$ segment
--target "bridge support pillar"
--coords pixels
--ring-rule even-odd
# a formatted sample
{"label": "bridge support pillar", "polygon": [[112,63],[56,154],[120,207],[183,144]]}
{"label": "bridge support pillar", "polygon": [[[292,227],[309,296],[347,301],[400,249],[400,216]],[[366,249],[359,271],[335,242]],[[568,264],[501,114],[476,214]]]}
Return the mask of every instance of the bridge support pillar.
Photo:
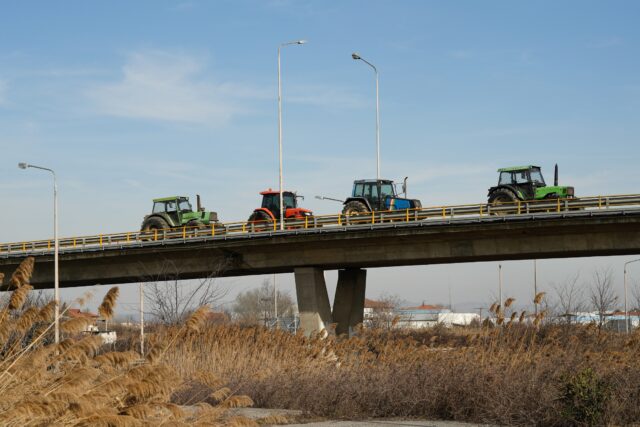
{"label": "bridge support pillar", "polygon": [[324,272],[322,268],[308,267],[303,268],[297,268],[294,270],[298,308],[300,319],[300,327],[307,336],[321,331],[328,328],[332,321],[332,317],[328,294],[324,277]]}
{"label": "bridge support pillar", "polygon": [[334,301],[332,317],[336,324],[336,335],[347,334],[351,335],[357,325],[363,323],[366,282],[366,270],[360,269],[346,269],[338,271],[338,281]]}

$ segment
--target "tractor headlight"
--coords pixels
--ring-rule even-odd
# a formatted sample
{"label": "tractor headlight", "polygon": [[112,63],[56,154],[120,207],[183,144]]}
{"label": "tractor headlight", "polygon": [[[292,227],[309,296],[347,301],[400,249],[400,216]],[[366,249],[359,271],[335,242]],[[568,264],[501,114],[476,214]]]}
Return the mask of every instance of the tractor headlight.
{"label": "tractor headlight", "polygon": [[567,196],[572,197],[574,197],[574,187],[567,187]]}

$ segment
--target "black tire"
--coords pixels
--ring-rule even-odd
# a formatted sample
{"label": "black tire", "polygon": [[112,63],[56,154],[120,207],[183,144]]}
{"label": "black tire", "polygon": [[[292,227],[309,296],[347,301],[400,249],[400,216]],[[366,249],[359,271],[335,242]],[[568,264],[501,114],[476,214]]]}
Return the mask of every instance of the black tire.
{"label": "black tire", "polygon": [[205,227],[205,224],[199,220],[195,219],[188,222],[187,222],[186,226],[189,228],[193,228],[193,229],[197,228],[200,229]]}
{"label": "black tire", "polygon": [[[507,188],[498,188],[490,194],[488,202],[491,207],[495,207],[499,206],[503,204],[511,204],[516,203],[519,199],[515,193],[511,190]],[[496,212],[491,212],[495,215],[505,215],[508,213],[503,211]]]}
{"label": "black tire", "polygon": [[144,231],[162,230],[169,229],[169,224],[163,219],[159,217],[152,217],[145,220],[142,225],[141,230]]}
{"label": "black tire", "polygon": [[344,207],[342,213],[349,216],[352,216],[370,212],[366,205],[359,201],[355,200],[347,203]]}
{"label": "black tire", "polygon": [[253,226],[254,231],[263,231],[269,229],[273,229],[273,219],[265,212],[261,210],[255,210],[250,216],[248,220]]}

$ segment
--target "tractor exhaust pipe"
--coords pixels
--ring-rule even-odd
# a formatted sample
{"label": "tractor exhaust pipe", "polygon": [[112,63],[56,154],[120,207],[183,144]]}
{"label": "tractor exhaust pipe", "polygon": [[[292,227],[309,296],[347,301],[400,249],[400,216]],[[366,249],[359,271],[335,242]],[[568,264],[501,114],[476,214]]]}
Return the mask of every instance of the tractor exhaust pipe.
{"label": "tractor exhaust pipe", "polygon": [[402,190],[403,190],[404,198],[407,198],[407,183],[408,177],[405,177],[403,181]]}
{"label": "tractor exhaust pipe", "polygon": [[201,199],[200,195],[196,195],[196,199],[197,211],[200,212],[204,211],[204,210],[201,204]]}
{"label": "tractor exhaust pipe", "polygon": [[558,186],[558,164],[555,164],[554,179],[554,186]]}

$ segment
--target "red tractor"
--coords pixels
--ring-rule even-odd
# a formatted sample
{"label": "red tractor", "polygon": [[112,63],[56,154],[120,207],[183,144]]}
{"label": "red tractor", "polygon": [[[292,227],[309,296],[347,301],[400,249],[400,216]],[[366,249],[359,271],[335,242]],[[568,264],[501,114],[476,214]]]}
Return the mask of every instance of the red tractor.
{"label": "red tractor", "polygon": [[[280,218],[280,205],[279,192],[270,189],[260,193],[263,197],[261,207],[254,210],[254,211],[247,220],[255,225],[267,225],[273,228],[273,224],[278,222]],[[301,196],[297,196],[294,192],[288,191],[283,191],[283,205],[285,209],[284,215],[284,219],[296,219],[303,220],[307,217],[312,217],[312,211],[297,206],[297,198],[304,198]]]}

